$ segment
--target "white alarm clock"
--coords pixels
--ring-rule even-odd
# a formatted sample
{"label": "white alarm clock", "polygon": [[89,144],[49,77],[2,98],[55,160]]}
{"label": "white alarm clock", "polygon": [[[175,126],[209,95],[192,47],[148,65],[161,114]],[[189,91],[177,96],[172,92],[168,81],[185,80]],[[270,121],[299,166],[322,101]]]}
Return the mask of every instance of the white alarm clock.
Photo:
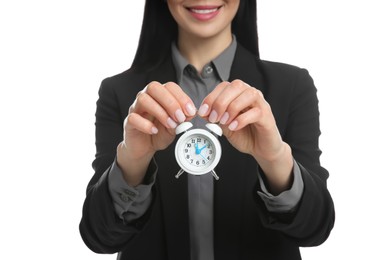
{"label": "white alarm clock", "polygon": [[182,169],[174,176],[177,178],[184,172],[195,175],[202,175],[210,172],[218,181],[219,178],[215,172],[214,169],[217,165],[221,157],[222,152],[220,143],[218,139],[214,134],[221,136],[222,134],[222,129],[216,124],[207,123],[206,126],[210,131],[204,129],[196,128],[188,130],[193,127],[192,122],[184,122],[176,127],[176,134],[180,134],[184,132],[177,141],[175,148],[175,155],[177,162]]}

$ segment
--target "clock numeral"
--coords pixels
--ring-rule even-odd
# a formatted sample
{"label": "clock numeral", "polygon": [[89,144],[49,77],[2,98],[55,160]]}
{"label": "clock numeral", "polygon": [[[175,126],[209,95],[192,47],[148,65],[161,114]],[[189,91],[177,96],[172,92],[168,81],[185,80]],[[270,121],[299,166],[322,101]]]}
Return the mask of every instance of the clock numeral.
{"label": "clock numeral", "polygon": [[202,164],[205,164],[206,163],[205,160],[202,160]]}
{"label": "clock numeral", "polygon": [[213,150],[209,150],[209,154],[213,154]]}
{"label": "clock numeral", "polygon": [[189,150],[187,148],[184,150],[186,154],[187,152],[188,154]]}
{"label": "clock numeral", "polygon": [[191,143],[187,143],[187,148],[191,148]]}
{"label": "clock numeral", "polygon": [[200,163],[197,159],[196,164],[196,165],[200,165],[198,164]]}
{"label": "clock numeral", "polygon": [[186,155],[186,159],[190,159],[190,155]]}
{"label": "clock numeral", "polygon": [[191,143],[195,143],[195,139],[191,139]]}
{"label": "clock numeral", "polygon": [[197,138],[197,142],[199,143],[203,140],[201,138]]}

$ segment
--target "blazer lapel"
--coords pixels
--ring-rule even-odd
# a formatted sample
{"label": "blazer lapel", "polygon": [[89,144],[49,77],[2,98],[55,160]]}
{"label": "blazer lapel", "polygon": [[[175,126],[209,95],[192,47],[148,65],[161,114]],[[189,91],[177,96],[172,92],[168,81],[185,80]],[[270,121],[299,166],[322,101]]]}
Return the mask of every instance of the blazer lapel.
{"label": "blazer lapel", "polygon": [[[179,179],[174,178],[176,174],[180,169],[175,159],[174,152],[175,145],[178,138],[176,138],[168,148],[162,151],[157,152],[155,156],[156,161],[159,168],[157,176],[157,183],[161,198],[163,222],[165,228],[166,242],[168,258],[180,260],[190,258],[189,252],[190,252],[189,236],[188,207],[187,174],[181,175]],[[173,63],[171,59],[167,59],[166,62],[150,75],[149,81],[156,80],[163,84],[170,81],[177,82],[177,79]]]}
{"label": "blazer lapel", "polygon": [[248,51],[238,43],[236,52],[232,66],[229,80],[232,81],[236,79],[239,79],[245,82],[251,86],[257,88],[265,94],[266,89],[265,86],[265,80],[263,76],[261,67],[260,66],[260,62],[257,62],[255,57]]}
{"label": "blazer lapel", "polygon": [[[258,183],[257,174],[257,163],[252,156],[242,153],[237,150],[222,136],[220,139],[222,147],[222,158],[216,170],[221,179],[214,182],[214,247],[215,259],[239,259],[241,254],[240,249],[240,243],[244,240],[239,236],[242,232],[244,223],[244,205],[251,196],[254,186]],[[229,81],[239,79],[256,88],[264,92],[264,79],[256,61],[253,55],[238,44],[234,60],[232,66]]]}

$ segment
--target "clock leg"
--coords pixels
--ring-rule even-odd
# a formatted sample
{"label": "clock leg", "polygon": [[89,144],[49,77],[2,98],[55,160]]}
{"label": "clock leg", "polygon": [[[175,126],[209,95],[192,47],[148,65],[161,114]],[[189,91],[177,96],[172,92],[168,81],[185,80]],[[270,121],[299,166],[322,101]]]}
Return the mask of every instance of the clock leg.
{"label": "clock leg", "polygon": [[215,179],[218,180],[219,180],[219,178],[215,171],[213,169],[211,172]]}
{"label": "clock leg", "polygon": [[180,171],[174,176],[178,179],[180,176],[184,171],[183,169],[178,170]]}

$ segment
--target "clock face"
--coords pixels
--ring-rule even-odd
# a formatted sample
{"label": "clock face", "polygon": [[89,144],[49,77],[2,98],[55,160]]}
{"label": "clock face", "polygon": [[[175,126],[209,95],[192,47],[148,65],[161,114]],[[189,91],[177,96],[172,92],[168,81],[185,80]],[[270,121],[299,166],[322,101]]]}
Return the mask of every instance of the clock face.
{"label": "clock face", "polygon": [[213,170],[218,163],[221,156],[221,148],[220,144],[218,140],[214,135],[207,131],[203,129],[198,129],[194,130],[191,130],[183,134],[179,139],[176,145],[175,152],[176,159],[181,168],[188,173],[198,175],[207,173]]}
{"label": "clock face", "polygon": [[209,138],[203,135],[194,134],[188,137],[184,142],[184,146],[182,147],[182,151],[185,159],[189,165],[196,167],[202,168],[210,164],[214,160],[215,154],[215,145],[211,142]]}

